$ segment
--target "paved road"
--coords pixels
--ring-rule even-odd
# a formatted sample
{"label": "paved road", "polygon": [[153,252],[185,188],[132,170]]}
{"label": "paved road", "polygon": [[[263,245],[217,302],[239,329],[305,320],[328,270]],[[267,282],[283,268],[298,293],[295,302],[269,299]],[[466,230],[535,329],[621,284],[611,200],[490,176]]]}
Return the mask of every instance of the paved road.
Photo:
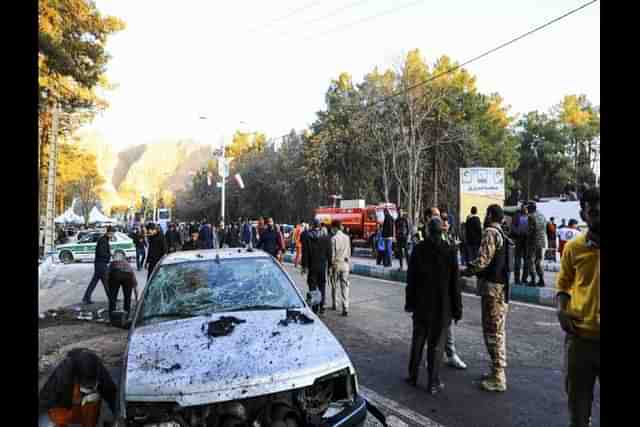
{"label": "paved road", "polygon": [[[94,270],[93,263],[86,263],[62,264],[56,264],[40,279],[39,300],[39,313],[52,309],[60,307],[64,307],[80,303],[92,277]],[[102,285],[99,281],[92,296],[93,302],[106,302],[108,301]],[[147,270],[136,272],[138,283],[138,291],[141,295],[146,280]],[[118,299],[122,300],[122,293],[121,292]],[[135,263],[132,264],[135,271]]]}
{"label": "paved road", "polygon": [[[432,420],[446,427],[467,426],[475,427],[530,426],[558,427],[567,425],[566,397],[562,387],[563,334],[558,326],[553,309],[513,302],[507,320],[508,380],[510,389],[504,394],[485,393],[479,389],[477,379],[487,368],[488,360],[481,333],[479,301],[476,296],[464,295],[464,317],[456,328],[457,347],[459,352],[470,368],[464,372],[444,367],[441,375],[446,387],[443,394],[433,397],[426,393],[426,372],[422,372],[417,390],[406,385],[403,380],[406,375],[410,342],[411,322],[409,315],[404,312],[404,288],[402,284],[364,277],[351,276],[352,305],[349,318],[344,318],[329,310],[323,320],[345,347],[358,371],[364,394],[372,398],[391,420],[390,425],[433,425]],[[76,304],[80,301],[93,272],[93,264],[75,264],[70,266],[58,265],[40,284],[40,310]],[[306,279],[291,266],[287,264],[286,269],[302,290],[306,292]],[[598,384],[594,409],[594,427],[599,426],[600,396]],[[94,301],[107,301],[102,288],[99,284],[94,294]],[[146,276],[146,272],[137,273],[141,292]],[[366,425],[375,425],[374,421],[368,421]]]}
{"label": "paved road", "polygon": [[[370,389],[412,410],[448,427],[468,427],[533,426],[558,427],[568,425],[568,415],[562,377],[563,343],[564,335],[557,323],[554,311],[550,308],[518,303],[511,303],[507,323],[508,391],[503,394],[488,393],[479,389],[478,379],[487,369],[489,360],[481,333],[481,317],[478,297],[470,295],[463,296],[464,311],[463,319],[455,329],[458,351],[469,367],[463,372],[443,366],[442,379],[447,386],[441,395],[433,397],[426,393],[426,372],[421,372],[418,391],[402,381],[407,375],[411,330],[411,318],[403,311],[405,290],[402,284],[351,275],[351,295],[352,305],[349,318],[342,317],[337,313],[329,310],[323,319],[345,347],[358,371],[361,383]],[[300,288],[306,291],[306,279],[290,265],[286,269]],[[599,426],[599,409],[600,401],[598,384],[596,391],[593,426]]]}

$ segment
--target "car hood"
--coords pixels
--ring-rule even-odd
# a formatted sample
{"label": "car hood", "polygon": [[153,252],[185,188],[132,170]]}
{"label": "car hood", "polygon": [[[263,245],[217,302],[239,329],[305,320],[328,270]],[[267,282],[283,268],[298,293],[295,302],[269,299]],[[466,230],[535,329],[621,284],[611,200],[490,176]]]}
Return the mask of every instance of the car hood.
{"label": "car hood", "polygon": [[[169,321],[137,328],[130,335],[126,357],[125,400],[130,401],[165,401],[176,402],[182,406],[188,406],[248,398],[312,385],[317,378],[345,368],[354,373],[352,365],[345,351],[328,328],[306,307],[303,312],[315,321],[311,324],[289,323],[287,327],[278,323],[285,318],[285,310],[231,312],[194,318]],[[204,331],[208,322],[217,320],[223,316],[234,316],[247,322],[235,325],[235,330],[226,336],[209,338]]]}

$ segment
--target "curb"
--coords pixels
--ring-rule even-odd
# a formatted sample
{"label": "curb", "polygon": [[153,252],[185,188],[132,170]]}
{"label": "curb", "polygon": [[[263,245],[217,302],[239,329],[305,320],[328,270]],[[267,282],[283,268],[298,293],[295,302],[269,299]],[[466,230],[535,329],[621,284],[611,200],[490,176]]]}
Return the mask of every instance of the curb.
{"label": "curb", "polygon": [[[539,288],[511,285],[511,300],[546,306],[555,307],[555,288]],[[355,275],[370,277],[396,282],[403,285],[406,283],[406,271],[398,271],[394,269],[385,268],[381,266],[373,266],[362,264],[352,263],[350,272]],[[462,278],[463,287],[463,291],[469,293],[476,294],[476,280]],[[283,258],[284,262],[293,263],[293,254],[285,254]]]}
{"label": "curb", "polygon": [[[545,272],[553,272],[557,273],[560,269],[560,263],[551,261],[542,261],[542,267]],[[354,248],[353,255],[355,257],[370,258],[372,259],[369,251],[360,249]]]}

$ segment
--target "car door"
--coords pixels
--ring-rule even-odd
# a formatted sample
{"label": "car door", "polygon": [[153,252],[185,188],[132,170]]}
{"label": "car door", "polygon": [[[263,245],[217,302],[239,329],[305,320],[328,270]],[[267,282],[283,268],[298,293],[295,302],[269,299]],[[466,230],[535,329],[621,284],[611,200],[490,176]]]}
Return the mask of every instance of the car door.
{"label": "car door", "polygon": [[84,260],[93,260],[95,256],[95,250],[97,242],[101,235],[97,233],[91,233],[86,236],[79,241],[72,249],[73,255],[75,259]]}

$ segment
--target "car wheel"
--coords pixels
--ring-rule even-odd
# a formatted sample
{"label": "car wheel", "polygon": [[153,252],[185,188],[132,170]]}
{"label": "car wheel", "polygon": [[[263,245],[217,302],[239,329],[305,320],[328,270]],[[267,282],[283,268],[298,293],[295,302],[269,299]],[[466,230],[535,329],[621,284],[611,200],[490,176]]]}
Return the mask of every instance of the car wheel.
{"label": "car wheel", "polygon": [[65,264],[69,264],[73,262],[74,261],[73,256],[70,251],[65,251],[60,254],[60,260]]}

